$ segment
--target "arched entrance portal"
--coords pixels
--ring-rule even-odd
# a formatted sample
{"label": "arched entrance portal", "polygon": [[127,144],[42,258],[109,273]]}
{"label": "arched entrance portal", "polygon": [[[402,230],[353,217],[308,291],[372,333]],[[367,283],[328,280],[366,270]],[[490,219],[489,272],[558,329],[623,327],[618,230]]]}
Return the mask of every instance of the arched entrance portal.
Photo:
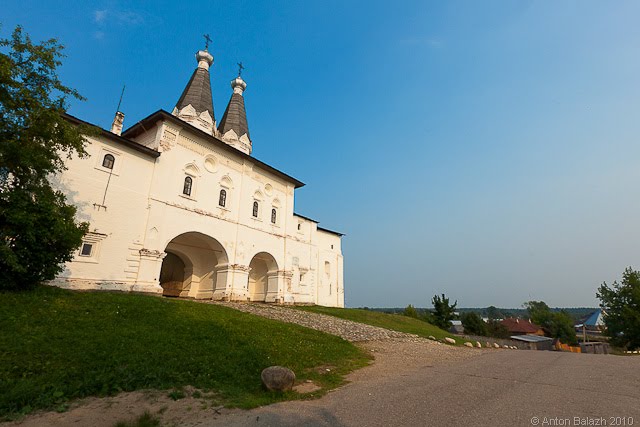
{"label": "arched entrance portal", "polygon": [[168,251],[164,259],[163,259],[159,281],[163,290],[163,296],[179,296],[183,289],[185,278],[185,264],[180,257]]}
{"label": "arched entrance portal", "polygon": [[248,297],[250,301],[266,301],[268,293],[277,293],[278,283],[278,279],[277,274],[278,270],[278,266],[273,256],[265,252],[262,252],[255,255],[252,259],[249,266],[250,267],[248,283]]}
{"label": "arched entrance portal", "polygon": [[168,243],[165,250],[166,254],[162,264],[159,281],[165,296],[184,297],[191,297],[200,299],[212,298],[216,286],[226,287],[226,283],[218,283],[218,278],[221,268],[226,266],[228,262],[226,252],[220,243],[212,237],[196,232],[189,232],[177,236]]}

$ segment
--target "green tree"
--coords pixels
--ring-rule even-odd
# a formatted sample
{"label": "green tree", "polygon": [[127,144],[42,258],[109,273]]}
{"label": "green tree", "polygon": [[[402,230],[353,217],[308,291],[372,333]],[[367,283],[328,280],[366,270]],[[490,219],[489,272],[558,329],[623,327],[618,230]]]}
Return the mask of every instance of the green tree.
{"label": "green tree", "polygon": [[432,304],[434,308],[430,316],[431,322],[432,323],[441,328],[446,330],[450,328],[452,324],[451,322],[455,317],[455,309],[457,305],[457,301],[452,305],[450,305],[449,300],[443,293],[442,296],[435,295],[432,299]]}
{"label": "green tree", "polygon": [[562,342],[574,345],[578,343],[575,328],[575,322],[572,316],[568,314],[565,310],[553,313],[552,320],[548,327],[550,335],[555,338],[557,338]]}
{"label": "green tree", "polygon": [[473,335],[486,336],[488,335],[488,330],[487,325],[481,317],[477,313],[473,312],[466,312],[461,315],[461,321],[464,328],[465,333]]}
{"label": "green tree", "polygon": [[487,317],[490,321],[491,320],[499,319],[503,317],[499,310],[494,306],[490,306],[486,308]]}
{"label": "green tree", "polygon": [[84,126],[76,127],[63,118],[68,98],[83,99],[76,91],[63,85],[56,74],[56,68],[61,65],[62,47],[54,38],[35,45],[18,25],[10,38],[0,40],[0,270],[2,274],[0,288],[9,289],[29,288],[43,281],[53,279],[62,269],[62,263],[70,260],[88,228],[88,224],[75,222],[75,207],[67,205],[64,195],[50,186],[49,177],[65,169],[64,158],[74,154],[85,155],[83,134],[96,134],[95,130]]}
{"label": "green tree", "polygon": [[510,337],[510,333],[506,326],[499,321],[495,319],[489,319],[487,323],[487,328],[488,336],[496,338],[500,338],[505,339]]}
{"label": "green tree", "polygon": [[419,316],[417,310],[410,304],[404,309],[403,314],[405,316],[415,318],[419,318]]}
{"label": "green tree", "polygon": [[573,344],[577,344],[577,339],[574,327],[574,322],[571,316],[565,311],[553,312],[545,302],[541,301],[527,301],[524,305],[528,312],[529,318],[532,322],[542,327],[546,334],[554,338],[557,338],[564,343]]}
{"label": "green tree", "polygon": [[600,302],[600,306],[606,314],[604,317],[604,321],[606,328],[605,332],[610,338],[610,342],[614,345],[631,350],[640,348],[640,272],[634,270],[630,267],[624,270],[621,283],[614,281],[610,287],[605,282],[600,286],[596,295]]}
{"label": "green tree", "polygon": [[551,322],[553,314],[549,306],[545,302],[541,301],[529,301],[523,304],[527,310],[529,318],[532,322],[542,327],[543,327]]}

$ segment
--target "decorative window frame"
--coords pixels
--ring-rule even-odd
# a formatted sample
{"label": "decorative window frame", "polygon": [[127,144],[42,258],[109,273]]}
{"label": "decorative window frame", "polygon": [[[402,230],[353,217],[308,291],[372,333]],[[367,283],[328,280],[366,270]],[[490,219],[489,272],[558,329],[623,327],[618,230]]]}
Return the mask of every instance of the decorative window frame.
{"label": "decorative window frame", "polygon": [[[233,182],[229,175],[227,174],[221,178],[219,183],[218,200],[217,207],[222,210],[227,211],[231,211],[230,207],[232,204]],[[221,190],[225,190],[226,194],[225,206],[222,206],[219,204],[220,194]]]}
{"label": "decorative window frame", "polygon": [[[179,196],[194,201],[198,200],[196,198],[198,186],[199,177],[201,176],[199,168],[193,163],[188,163],[183,169],[183,173],[182,180],[180,181]],[[191,188],[190,195],[184,194],[184,187],[185,181],[187,177],[191,177]]]}
{"label": "decorative window frame", "polygon": [[[253,199],[251,205],[251,218],[254,220],[258,221],[262,221],[262,214],[263,206],[262,208],[264,197],[261,192],[262,191],[258,190],[253,194]],[[257,212],[257,216],[254,215],[254,209],[256,202],[258,207]]]}
{"label": "decorative window frame", "polygon": [[251,218],[258,221],[262,221],[261,216],[261,211],[262,207],[260,201],[254,199],[252,203],[251,210]]}
{"label": "decorative window frame", "polygon": [[[275,227],[279,227],[280,225],[280,204],[281,206],[279,199],[275,198],[272,202],[272,204],[270,212],[270,224]],[[275,210],[275,221],[273,221],[274,212]]]}
{"label": "decorative window frame", "polygon": [[225,209],[226,209],[227,205],[227,201],[228,193],[226,189],[225,188],[221,188],[218,194],[218,207]]}
{"label": "decorative window frame", "polygon": [[186,175],[183,181],[183,186],[182,195],[190,198],[192,194],[194,191],[194,179],[192,176]]}
{"label": "decorative window frame", "polygon": [[[119,175],[122,167],[123,158],[122,153],[109,147],[102,146],[97,156],[96,161],[94,168],[101,171],[117,176]],[[104,157],[109,154],[114,157],[114,164],[112,169],[103,166]]]}
{"label": "decorative window frame", "polygon": [[[88,232],[84,237],[81,245],[78,249],[75,254],[74,262],[91,263],[95,264],[99,263],[99,257],[103,240],[108,236],[102,233]],[[83,250],[86,245],[91,245],[91,253],[88,255],[82,255]]]}
{"label": "decorative window frame", "polygon": [[[102,165],[102,167],[107,168],[111,170],[115,167],[115,157],[113,154],[109,153],[103,156]],[[111,162],[110,166],[105,165],[105,164],[109,158],[110,164]]]}

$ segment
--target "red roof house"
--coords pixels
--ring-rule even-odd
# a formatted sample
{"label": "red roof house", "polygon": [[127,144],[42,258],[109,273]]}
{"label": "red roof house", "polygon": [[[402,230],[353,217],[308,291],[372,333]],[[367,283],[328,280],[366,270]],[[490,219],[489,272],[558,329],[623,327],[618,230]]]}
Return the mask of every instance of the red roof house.
{"label": "red roof house", "polygon": [[511,334],[518,335],[535,335],[544,336],[544,332],[541,327],[533,323],[529,320],[520,319],[516,318],[508,318],[501,321],[501,322],[508,330]]}

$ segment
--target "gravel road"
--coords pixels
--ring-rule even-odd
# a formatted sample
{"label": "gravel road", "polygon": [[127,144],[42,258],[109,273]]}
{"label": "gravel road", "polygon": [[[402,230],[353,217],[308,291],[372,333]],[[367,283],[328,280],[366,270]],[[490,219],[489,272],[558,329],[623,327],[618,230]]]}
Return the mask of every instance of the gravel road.
{"label": "gravel road", "polygon": [[360,344],[375,351],[377,363],[353,373],[349,378],[351,383],[318,400],[285,402],[248,411],[232,410],[191,425],[196,426],[260,427],[319,426],[357,427],[400,426],[517,426],[640,425],[640,357],[629,357],[536,351],[518,351],[443,347],[451,352],[445,357],[442,352],[432,353],[422,343],[386,341]]}
{"label": "gravel road", "polygon": [[255,303],[218,302],[204,300],[203,303],[207,303],[229,307],[237,310],[272,319],[284,322],[293,323],[313,329],[339,336],[346,340],[353,342],[380,340],[392,338],[413,339],[422,339],[416,335],[398,332],[386,329],[326,315],[288,308],[283,306]]}

